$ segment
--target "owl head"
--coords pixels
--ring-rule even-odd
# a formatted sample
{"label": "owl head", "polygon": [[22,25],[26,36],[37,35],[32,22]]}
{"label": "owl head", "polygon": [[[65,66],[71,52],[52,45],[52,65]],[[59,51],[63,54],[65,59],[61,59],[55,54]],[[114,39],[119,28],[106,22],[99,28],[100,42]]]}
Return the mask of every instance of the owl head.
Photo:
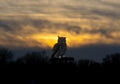
{"label": "owl head", "polygon": [[58,43],[66,43],[66,37],[62,37],[58,36]]}

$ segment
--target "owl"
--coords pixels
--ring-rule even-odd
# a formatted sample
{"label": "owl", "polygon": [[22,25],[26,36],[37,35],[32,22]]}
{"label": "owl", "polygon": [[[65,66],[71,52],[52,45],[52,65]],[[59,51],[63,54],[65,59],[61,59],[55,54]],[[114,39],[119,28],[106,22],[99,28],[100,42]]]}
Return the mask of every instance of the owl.
{"label": "owl", "polygon": [[67,49],[66,38],[67,37],[59,37],[58,35],[58,40],[56,44],[54,45],[53,49],[52,58],[55,57],[63,57],[63,56],[65,53]]}

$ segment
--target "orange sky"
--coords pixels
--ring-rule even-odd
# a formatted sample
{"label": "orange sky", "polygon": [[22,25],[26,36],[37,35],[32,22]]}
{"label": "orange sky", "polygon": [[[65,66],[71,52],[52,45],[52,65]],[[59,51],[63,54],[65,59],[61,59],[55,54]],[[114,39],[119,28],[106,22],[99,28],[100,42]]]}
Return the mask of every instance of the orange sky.
{"label": "orange sky", "polygon": [[35,0],[37,1],[29,0],[0,0],[0,45],[4,46],[17,47],[33,47],[37,46],[45,48],[52,47],[57,41],[57,36],[63,36],[67,37],[67,43],[68,47],[77,47],[84,46],[92,44],[120,44],[120,39],[119,41],[120,35],[120,11],[118,11],[120,7],[120,1],[118,0],[89,0],[91,1],[85,0]]}
{"label": "orange sky", "polygon": [[[41,19],[41,16],[32,15],[32,18],[31,16],[27,17],[21,16],[5,16],[7,17],[6,19],[4,18],[1,19],[2,23],[0,24],[2,25],[0,31],[2,35],[0,37],[1,41],[0,44],[5,46],[24,47],[32,47],[37,46],[46,48],[51,47],[57,42],[57,36],[66,36],[67,38],[67,43],[68,47],[78,47],[93,44],[119,44],[120,42],[119,37],[120,39],[120,34],[117,28],[118,28],[119,24],[119,20],[116,20],[116,22],[112,22],[109,18],[101,18],[97,20],[92,19],[80,18],[64,18],[60,20],[56,19],[55,21],[54,17],[52,20],[51,17],[50,17],[43,19],[44,16],[43,15]],[[116,28],[116,29],[113,28],[117,27]],[[114,25],[109,25],[112,24]],[[6,30],[5,28],[6,26]]]}

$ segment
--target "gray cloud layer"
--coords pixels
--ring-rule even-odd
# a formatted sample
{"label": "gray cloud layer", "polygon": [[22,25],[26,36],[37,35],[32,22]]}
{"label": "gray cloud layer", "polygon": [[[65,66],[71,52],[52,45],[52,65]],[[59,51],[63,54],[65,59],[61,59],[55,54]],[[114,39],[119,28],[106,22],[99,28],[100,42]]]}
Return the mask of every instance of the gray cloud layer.
{"label": "gray cloud layer", "polygon": [[[55,22],[45,19],[37,19],[29,17],[30,18],[20,17],[21,18],[20,21],[18,17],[18,19],[14,19],[13,16],[10,20],[9,18],[8,16],[8,19],[1,19],[0,22],[0,39],[3,40],[9,41],[11,42],[16,40],[16,43],[20,41],[19,40],[24,43],[25,41],[26,40],[28,39],[25,37],[33,34],[38,34],[46,32],[47,33],[57,34],[57,31],[60,31],[71,33],[72,36],[73,33],[77,35],[84,34],[89,34],[93,35],[97,34],[101,34],[101,36],[106,37],[104,38],[118,40],[119,36],[117,37],[115,37],[110,34],[115,33],[116,33],[120,32],[119,25],[114,25],[115,23],[110,22],[110,23],[106,25],[107,24],[103,25],[105,24],[102,25],[98,28],[94,27],[94,22],[93,24],[91,21],[90,26],[91,24],[90,28],[85,29],[87,28],[82,27],[78,24],[73,24],[68,22],[64,23],[59,22]],[[21,39],[19,38],[20,39],[16,38],[13,38],[16,36],[21,37]],[[99,24],[97,23],[95,23],[95,24]],[[90,24],[85,24],[88,25]],[[24,38],[25,40],[23,40]],[[46,31],[47,30],[49,31]]]}
{"label": "gray cloud layer", "polygon": [[[34,19],[28,18],[30,19],[23,18],[23,20],[20,20],[22,21],[12,19],[10,20],[0,20],[0,29],[4,30],[5,32],[18,33],[17,31],[19,31],[20,33],[24,32],[23,26],[27,26],[28,25],[32,27],[37,31],[34,32],[41,32],[45,30],[46,29],[47,29],[51,28],[49,29],[54,31],[61,30],[65,30],[69,32],[73,32],[78,33],[80,32],[80,27],[76,25],[72,25],[65,23],[56,23],[46,20],[38,19],[40,20]],[[33,30],[32,32],[34,33]],[[28,31],[27,34],[29,33]],[[21,30],[22,32],[20,32]]]}
{"label": "gray cloud layer", "polygon": [[70,18],[70,16],[73,17],[77,17],[75,16],[79,17],[80,15],[87,16],[92,16],[97,15],[109,17],[119,17],[120,13],[120,1],[118,0],[33,0],[35,1],[31,0],[0,0],[0,14],[17,14],[15,13],[20,14],[57,14],[65,16],[69,15]]}

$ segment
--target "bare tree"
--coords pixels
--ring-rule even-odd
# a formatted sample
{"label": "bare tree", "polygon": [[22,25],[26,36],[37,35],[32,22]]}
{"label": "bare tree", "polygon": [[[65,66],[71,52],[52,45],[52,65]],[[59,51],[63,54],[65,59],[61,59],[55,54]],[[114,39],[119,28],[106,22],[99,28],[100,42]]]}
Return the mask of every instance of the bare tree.
{"label": "bare tree", "polygon": [[7,61],[12,59],[13,55],[12,51],[8,50],[10,49],[4,48],[0,48],[0,62],[7,62]]}

